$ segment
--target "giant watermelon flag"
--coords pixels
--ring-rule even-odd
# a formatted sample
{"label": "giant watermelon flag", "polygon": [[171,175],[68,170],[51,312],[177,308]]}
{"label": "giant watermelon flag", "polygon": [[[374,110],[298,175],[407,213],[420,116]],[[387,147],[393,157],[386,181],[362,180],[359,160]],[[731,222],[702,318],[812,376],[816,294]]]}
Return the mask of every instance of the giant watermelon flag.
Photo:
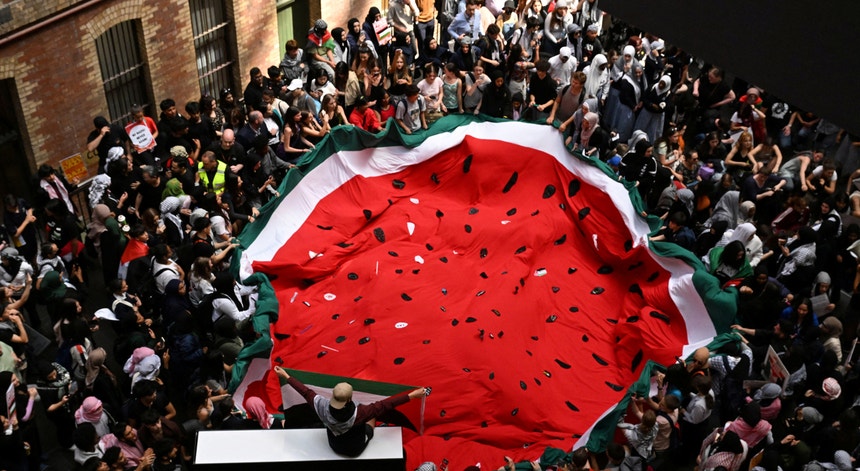
{"label": "giant watermelon flag", "polygon": [[667,364],[714,339],[734,318],[733,293],[723,292],[692,255],[671,244],[649,244],[648,236],[660,223],[641,217],[641,201],[632,185],[620,182],[602,163],[570,153],[554,127],[517,122],[496,122],[470,117],[449,117],[437,122],[429,132],[405,136],[394,126],[375,136],[350,128],[337,128],[283,183],[280,199],[266,207],[265,214],[242,235],[241,274],[269,277],[277,301],[262,310],[278,314],[272,324],[257,320],[263,339],[245,351],[233,378],[237,396],[261,395],[272,411],[294,402],[270,370],[273,363],[326,377],[355,378],[364,384],[432,386],[433,392],[419,408],[402,409],[416,431],[403,429],[409,469],[424,461],[450,460],[452,471],[481,462],[486,468],[500,465],[505,454],[517,460],[535,460],[548,445],[570,451],[577,444],[600,450],[613,435],[615,422],[629,400],[628,391],[654,363]]}

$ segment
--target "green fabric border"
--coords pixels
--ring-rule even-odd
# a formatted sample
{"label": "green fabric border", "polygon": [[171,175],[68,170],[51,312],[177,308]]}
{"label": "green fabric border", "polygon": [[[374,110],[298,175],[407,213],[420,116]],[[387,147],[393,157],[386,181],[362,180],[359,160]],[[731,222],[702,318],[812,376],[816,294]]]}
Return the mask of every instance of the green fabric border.
{"label": "green fabric border", "polygon": [[[416,387],[407,385],[366,380],[348,377],[338,376],[307,371],[284,368],[286,371],[304,384],[327,388],[332,388],[339,383],[344,382],[348,382],[352,386],[354,391],[368,393],[383,396],[389,396],[416,389]],[[287,384],[283,380],[281,384]]]}

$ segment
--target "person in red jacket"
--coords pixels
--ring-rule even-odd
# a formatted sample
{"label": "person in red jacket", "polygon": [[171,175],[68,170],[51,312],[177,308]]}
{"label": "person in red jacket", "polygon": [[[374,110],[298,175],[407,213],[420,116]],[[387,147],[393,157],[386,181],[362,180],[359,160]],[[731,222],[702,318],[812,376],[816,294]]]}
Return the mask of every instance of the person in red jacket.
{"label": "person in red jacket", "polygon": [[281,366],[275,366],[274,371],[299,393],[313,408],[326,427],[329,444],[334,452],[351,457],[359,456],[364,450],[372,437],[376,418],[409,401],[429,394],[431,388],[418,388],[408,393],[404,392],[369,404],[355,404],[352,400],[353,387],[347,383],[339,383],[333,388],[331,400],[319,395],[291,376]]}
{"label": "person in red jacket", "polygon": [[382,127],[378,116],[376,112],[369,108],[367,97],[361,96],[356,99],[354,108],[350,114],[349,119],[350,124],[352,124],[360,128],[373,133],[379,132]]}

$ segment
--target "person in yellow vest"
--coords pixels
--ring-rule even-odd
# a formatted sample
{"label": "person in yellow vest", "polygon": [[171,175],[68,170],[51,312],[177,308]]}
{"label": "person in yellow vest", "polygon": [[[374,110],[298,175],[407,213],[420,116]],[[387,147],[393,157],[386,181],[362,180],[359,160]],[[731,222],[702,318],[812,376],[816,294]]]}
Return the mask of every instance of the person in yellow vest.
{"label": "person in yellow vest", "polygon": [[198,165],[198,170],[197,174],[198,180],[198,184],[204,187],[207,192],[213,192],[220,195],[224,190],[225,180],[225,174],[227,170],[227,165],[216,158],[214,153],[210,151],[206,151],[201,158],[201,162]]}

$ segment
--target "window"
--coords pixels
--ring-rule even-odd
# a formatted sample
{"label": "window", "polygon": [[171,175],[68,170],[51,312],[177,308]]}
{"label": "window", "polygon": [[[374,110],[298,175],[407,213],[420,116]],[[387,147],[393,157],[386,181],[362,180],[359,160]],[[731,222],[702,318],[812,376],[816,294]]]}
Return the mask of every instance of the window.
{"label": "window", "polygon": [[130,110],[133,104],[139,104],[149,113],[151,104],[146,63],[141,52],[140,46],[143,42],[138,21],[125,21],[110,28],[96,39],[96,46],[109,113],[113,123],[124,124],[130,119]]}
{"label": "window", "polygon": [[228,17],[226,8],[223,0],[190,0],[190,7],[193,38],[196,56],[199,82],[201,94],[208,94],[217,98],[219,90],[226,88],[234,88],[234,68],[235,62],[230,45],[234,43],[231,39],[233,32],[232,22]]}

